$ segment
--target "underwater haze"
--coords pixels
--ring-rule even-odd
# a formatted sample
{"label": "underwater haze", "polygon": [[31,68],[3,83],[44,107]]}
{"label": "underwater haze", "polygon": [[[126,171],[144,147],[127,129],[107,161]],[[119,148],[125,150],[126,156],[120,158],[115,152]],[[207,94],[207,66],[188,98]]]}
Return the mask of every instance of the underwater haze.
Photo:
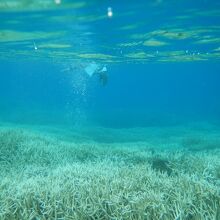
{"label": "underwater haze", "polygon": [[88,1],[74,0],[0,0],[0,220],[42,220],[46,219],[73,220],[107,219],[112,220],[173,220],[220,220],[220,52],[220,2],[216,0],[178,0],[141,0],[137,1],[95,0]]}

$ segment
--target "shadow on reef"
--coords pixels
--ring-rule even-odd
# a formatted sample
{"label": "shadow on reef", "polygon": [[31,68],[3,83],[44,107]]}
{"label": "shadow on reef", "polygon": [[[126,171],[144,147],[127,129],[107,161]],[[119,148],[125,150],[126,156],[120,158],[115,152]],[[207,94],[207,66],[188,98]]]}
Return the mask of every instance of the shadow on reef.
{"label": "shadow on reef", "polygon": [[167,173],[168,176],[170,176],[172,172],[172,168],[170,166],[170,162],[168,160],[160,158],[153,158],[152,160],[151,158],[151,163],[152,169],[156,171],[157,172],[163,173]]}

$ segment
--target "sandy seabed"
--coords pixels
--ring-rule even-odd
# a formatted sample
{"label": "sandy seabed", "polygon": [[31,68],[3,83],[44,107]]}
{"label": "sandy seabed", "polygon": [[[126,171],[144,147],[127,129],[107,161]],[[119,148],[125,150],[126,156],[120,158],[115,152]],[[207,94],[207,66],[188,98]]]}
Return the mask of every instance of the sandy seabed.
{"label": "sandy seabed", "polygon": [[99,219],[120,220],[124,219],[139,220],[155,220],[159,219],[166,220],[220,220],[220,126],[205,124],[199,124],[187,126],[120,129],[95,128],[79,129],[66,129],[58,127],[22,126],[1,123],[0,128],[0,220],[38,220],[55,219],[64,220],[77,219],[82,220]]}

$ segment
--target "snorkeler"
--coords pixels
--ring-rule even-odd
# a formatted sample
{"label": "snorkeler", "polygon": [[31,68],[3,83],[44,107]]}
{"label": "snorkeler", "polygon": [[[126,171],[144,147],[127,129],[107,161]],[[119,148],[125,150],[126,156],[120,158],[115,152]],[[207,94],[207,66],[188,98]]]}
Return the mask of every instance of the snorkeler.
{"label": "snorkeler", "polygon": [[67,68],[63,69],[62,72],[70,71],[74,71],[79,70],[85,72],[89,77],[98,76],[100,84],[103,86],[105,86],[108,82],[107,67],[105,66],[98,65],[98,64],[94,62],[90,62],[92,63],[86,64],[87,65],[81,63],[76,65],[72,65]]}
{"label": "snorkeler", "polygon": [[104,87],[107,84],[108,80],[107,70],[106,66],[101,67],[101,66],[93,62],[94,63],[91,63],[84,68],[85,72],[91,77],[94,75],[96,75],[99,77],[99,81]]}
{"label": "snorkeler", "polygon": [[104,86],[108,83],[108,80],[107,69],[108,68],[104,67],[99,71],[96,73],[98,74],[100,83]]}

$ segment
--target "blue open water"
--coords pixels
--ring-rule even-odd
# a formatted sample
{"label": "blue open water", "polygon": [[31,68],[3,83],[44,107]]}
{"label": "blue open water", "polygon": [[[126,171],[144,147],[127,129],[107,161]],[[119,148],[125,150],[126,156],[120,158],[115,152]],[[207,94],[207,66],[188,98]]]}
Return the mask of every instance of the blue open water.
{"label": "blue open water", "polygon": [[[48,124],[46,123],[90,124],[107,127],[133,127],[155,125],[174,124],[186,121],[212,121],[219,122],[220,108],[220,77],[219,48],[220,42],[219,1],[152,1],[121,3],[114,1],[91,1],[87,2],[73,1],[40,1],[36,2],[20,1],[3,1],[0,5],[1,12],[0,37],[0,67],[1,71],[0,90],[0,119],[5,121],[20,123]],[[88,77],[84,69],[92,63],[106,67],[108,80],[106,85],[102,86],[97,76]],[[112,11],[113,15],[108,17],[108,10]]]}

